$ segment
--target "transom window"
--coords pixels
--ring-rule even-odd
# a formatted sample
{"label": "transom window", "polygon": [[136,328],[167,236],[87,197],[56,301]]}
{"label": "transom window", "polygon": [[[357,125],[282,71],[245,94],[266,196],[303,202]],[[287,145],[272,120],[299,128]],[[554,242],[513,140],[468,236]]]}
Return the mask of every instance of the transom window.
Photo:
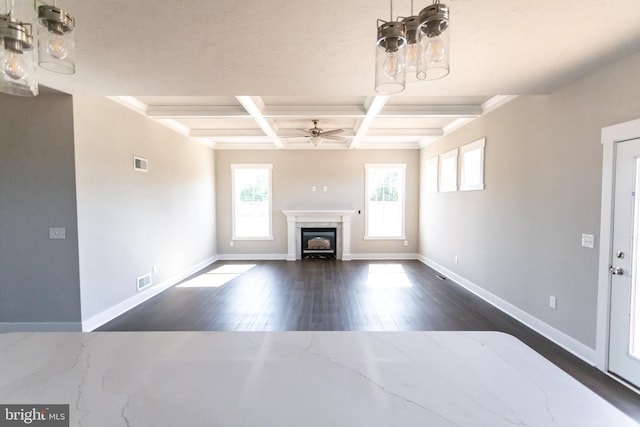
{"label": "transom window", "polygon": [[231,164],[233,201],[232,205],[233,215],[233,227],[232,240],[257,240],[272,239],[271,178],[272,164]]}
{"label": "transom window", "polygon": [[405,239],[404,220],[405,202],[405,184],[406,164],[365,164],[366,176],[366,207],[365,218],[366,226],[365,239]]}

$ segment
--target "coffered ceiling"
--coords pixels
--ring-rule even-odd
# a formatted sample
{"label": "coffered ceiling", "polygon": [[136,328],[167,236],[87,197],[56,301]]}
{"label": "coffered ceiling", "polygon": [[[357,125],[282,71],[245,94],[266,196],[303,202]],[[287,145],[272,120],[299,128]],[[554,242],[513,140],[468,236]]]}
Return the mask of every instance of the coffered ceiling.
{"label": "coffered ceiling", "polygon": [[[61,0],[57,3],[76,16],[76,75],[66,76],[40,71],[40,83],[71,94],[108,96],[199,141],[217,148],[315,148],[299,129],[310,129],[315,118],[323,130],[344,129],[342,141],[324,140],[319,148],[413,148],[423,146],[464,123],[507,101],[515,95],[546,94],[625,55],[640,50],[640,6],[637,0],[443,0],[451,9],[451,74],[442,80],[408,84],[404,93],[390,97],[376,96],[373,88],[375,52],[376,19],[389,16],[389,0],[100,0]],[[395,14],[409,16],[411,0],[394,0]],[[416,12],[433,1],[414,0]]]}

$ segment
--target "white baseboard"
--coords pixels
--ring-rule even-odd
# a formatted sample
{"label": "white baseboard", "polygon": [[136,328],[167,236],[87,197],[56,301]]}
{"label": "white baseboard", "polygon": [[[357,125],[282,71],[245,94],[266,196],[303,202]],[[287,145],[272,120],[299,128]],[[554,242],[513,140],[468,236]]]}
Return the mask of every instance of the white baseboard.
{"label": "white baseboard", "polygon": [[82,331],[87,332],[92,331],[135,307],[164,291],[205,267],[217,261],[220,258],[216,255],[199,262],[186,270],[160,283],[142,291],[108,309],[101,312],[82,322]]}
{"label": "white baseboard", "polygon": [[77,332],[82,331],[82,324],[79,322],[7,322],[0,322],[0,333],[25,332]]}
{"label": "white baseboard", "polygon": [[595,367],[596,351],[535,317],[468,280],[452,271],[419,254],[419,260],[428,266],[441,273],[455,282],[515,319],[532,329],[589,364]]}
{"label": "white baseboard", "polygon": [[352,260],[419,260],[419,254],[413,253],[351,253],[350,256]]}
{"label": "white baseboard", "polygon": [[248,254],[236,253],[232,254],[226,253],[228,254],[218,254],[219,260],[239,260],[243,261],[260,260],[287,260],[287,254],[270,254],[266,253],[256,254]]}
{"label": "white baseboard", "polygon": [[[356,260],[419,260],[419,254],[413,253],[366,253],[356,254],[353,253],[349,254],[343,254],[343,261]],[[218,254],[219,260],[240,260],[244,261],[259,260],[287,260],[287,254],[246,254],[237,253],[233,254]]]}

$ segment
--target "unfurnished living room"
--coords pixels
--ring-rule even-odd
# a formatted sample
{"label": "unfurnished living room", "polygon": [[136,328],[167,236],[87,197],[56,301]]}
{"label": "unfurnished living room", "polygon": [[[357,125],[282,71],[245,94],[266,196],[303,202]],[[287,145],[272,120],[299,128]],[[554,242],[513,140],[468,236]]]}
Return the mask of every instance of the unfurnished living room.
{"label": "unfurnished living room", "polygon": [[103,0],[0,0],[0,426],[491,426],[620,427],[640,424],[640,204],[635,196],[640,180],[640,6],[636,0],[441,0],[246,0]]}

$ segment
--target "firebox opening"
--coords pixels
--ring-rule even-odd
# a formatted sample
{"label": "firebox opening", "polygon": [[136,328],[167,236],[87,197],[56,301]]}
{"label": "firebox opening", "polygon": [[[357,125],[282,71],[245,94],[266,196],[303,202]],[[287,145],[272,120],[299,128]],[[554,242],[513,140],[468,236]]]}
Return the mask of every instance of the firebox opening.
{"label": "firebox opening", "polygon": [[301,258],[323,258],[336,259],[336,228],[301,228]]}

